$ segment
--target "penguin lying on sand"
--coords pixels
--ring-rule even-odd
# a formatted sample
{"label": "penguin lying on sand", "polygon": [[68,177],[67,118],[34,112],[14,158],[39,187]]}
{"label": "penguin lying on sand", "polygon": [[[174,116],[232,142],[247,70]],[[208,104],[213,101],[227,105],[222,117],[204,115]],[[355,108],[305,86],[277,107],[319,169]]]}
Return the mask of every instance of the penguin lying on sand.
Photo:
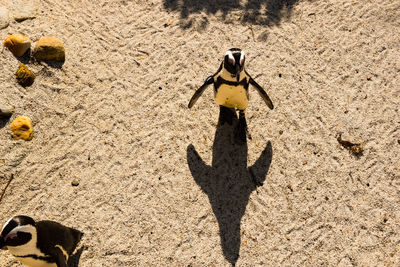
{"label": "penguin lying on sand", "polygon": [[5,248],[23,264],[32,267],[67,267],[68,257],[73,253],[83,234],[82,232],[62,225],[56,222],[44,220],[36,222],[31,218],[27,216],[15,216],[8,220],[2,228],[0,236],[0,249]]}
{"label": "penguin lying on sand", "polygon": [[208,77],[204,83],[194,94],[189,102],[188,107],[191,108],[209,85],[214,84],[214,92],[215,102],[219,105],[223,107],[237,109],[239,112],[239,122],[236,135],[241,141],[245,142],[247,134],[250,140],[251,138],[248,132],[245,116],[245,109],[247,108],[249,96],[248,91],[249,84],[253,85],[262,98],[270,109],[274,107],[271,100],[265,91],[247,72],[244,67],[245,59],[244,52],[240,49],[236,48],[231,48],[226,53],[224,59],[216,73]]}

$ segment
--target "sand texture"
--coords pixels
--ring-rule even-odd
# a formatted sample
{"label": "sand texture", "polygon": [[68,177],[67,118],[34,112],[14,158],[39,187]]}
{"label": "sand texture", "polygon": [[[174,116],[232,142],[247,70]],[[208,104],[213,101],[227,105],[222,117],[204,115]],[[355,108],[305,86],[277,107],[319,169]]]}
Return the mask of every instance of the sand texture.
{"label": "sand texture", "polygon": [[[0,120],[0,190],[4,188],[11,173],[15,175],[0,204],[0,225],[13,215],[24,214],[37,219],[54,220],[85,232],[78,257],[80,267],[115,266],[290,266],[400,266],[400,0],[340,0],[298,1],[257,0],[240,1],[216,0],[113,0],[29,1],[37,16],[18,23],[12,19],[15,1],[0,0],[10,12],[10,25],[0,31],[1,40],[14,33],[24,34],[32,40],[32,48],[42,36],[55,36],[65,44],[66,56],[64,64],[24,62],[37,76],[32,86],[23,89],[14,78],[20,62],[7,49],[0,53],[0,105],[14,105],[15,111],[11,118]],[[252,87],[246,115],[252,139],[242,146],[233,142],[234,124],[217,125],[220,110],[214,102],[212,88],[207,89],[192,109],[186,108],[190,98],[206,77],[216,71],[227,49],[238,46],[246,52],[246,70],[266,89],[276,108],[271,111]],[[13,140],[8,126],[16,116],[27,116],[33,120],[34,137],[31,141]],[[363,144],[363,155],[355,156],[337,141],[338,134],[345,140]],[[6,251],[0,250],[0,267],[22,266]]]}

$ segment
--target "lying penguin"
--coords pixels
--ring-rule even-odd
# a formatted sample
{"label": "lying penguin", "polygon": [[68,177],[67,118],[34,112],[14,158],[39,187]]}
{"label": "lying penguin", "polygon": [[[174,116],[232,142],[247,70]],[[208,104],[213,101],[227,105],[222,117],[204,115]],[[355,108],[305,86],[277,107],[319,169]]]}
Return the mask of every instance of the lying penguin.
{"label": "lying penguin", "polygon": [[0,238],[0,249],[5,248],[23,264],[30,267],[68,267],[67,263],[69,256],[73,253],[83,234],[82,232],[62,225],[56,222],[46,220],[35,222],[31,217],[25,216],[14,216],[6,222],[1,231]]}
{"label": "lying penguin", "polygon": [[214,92],[215,102],[219,105],[223,107],[235,109],[239,111],[239,121],[236,135],[241,141],[245,142],[246,138],[246,134],[251,140],[251,137],[248,131],[245,116],[245,109],[247,108],[249,96],[248,91],[249,84],[253,85],[264,101],[270,109],[274,108],[273,103],[265,91],[247,72],[244,67],[245,59],[245,54],[241,49],[235,48],[231,48],[226,53],[224,59],[216,73],[208,77],[203,84],[194,94],[189,102],[188,107],[191,108],[209,85],[214,84]]}

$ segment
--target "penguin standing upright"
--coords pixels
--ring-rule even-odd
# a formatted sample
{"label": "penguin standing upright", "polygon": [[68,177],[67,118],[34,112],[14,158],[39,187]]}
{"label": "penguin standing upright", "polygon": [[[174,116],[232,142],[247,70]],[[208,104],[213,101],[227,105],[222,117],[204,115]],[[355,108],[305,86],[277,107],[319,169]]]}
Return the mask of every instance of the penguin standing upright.
{"label": "penguin standing upright", "polygon": [[240,141],[246,142],[246,133],[251,140],[251,137],[248,131],[245,116],[245,109],[247,108],[249,96],[248,91],[249,84],[253,85],[262,98],[270,109],[274,108],[271,100],[265,91],[247,72],[244,67],[245,59],[245,54],[240,48],[231,48],[226,53],[224,59],[216,73],[208,77],[200,88],[193,95],[188,105],[189,109],[193,106],[204,91],[210,84],[214,84],[214,95],[215,101],[220,107],[222,112],[227,108],[239,110],[239,121],[236,135]]}
{"label": "penguin standing upright", "polygon": [[62,225],[56,222],[46,220],[35,222],[31,217],[25,216],[14,216],[6,222],[1,231],[0,238],[0,249],[5,248],[23,264],[30,267],[68,267],[67,263],[69,256],[73,253],[83,234],[82,232]]}

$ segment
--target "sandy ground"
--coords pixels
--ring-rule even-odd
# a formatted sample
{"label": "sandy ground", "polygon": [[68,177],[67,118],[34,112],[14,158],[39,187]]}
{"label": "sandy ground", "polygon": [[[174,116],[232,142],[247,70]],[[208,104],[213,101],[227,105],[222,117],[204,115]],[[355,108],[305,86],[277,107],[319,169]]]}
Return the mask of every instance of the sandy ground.
{"label": "sandy ground", "polygon": [[[15,112],[10,120],[2,120],[0,126],[0,189],[4,188],[11,172],[15,175],[0,205],[0,225],[13,215],[24,214],[35,218],[55,220],[85,232],[79,255],[79,266],[268,266],[400,266],[400,260],[400,2],[396,0],[372,1],[363,0],[277,1],[270,0],[228,1],[219,0],[77,1],[36,0],[32,2],[37,12],[37,18],[19,23],[13,21],[0,34],[2,41],[8,34],[23,33],[35,42],[45,35],[56,36],[65,43],[67,57],[61,69],[37,63],[27,64],[38,75],[32,87],[23,88],[18,85],[14,75],[19,63],[7,49],[0,56],[0,104],[15,105]],[[246,113],[252,139],[243,146],[232,142],[232,125],[217,126],[219,109],[213,101],[212,89],[207,90],[191,110],[187,108],[188,101],[207,76],[215,72],[226,50],[232,47],[241,47],[247,54],[247,71],[267,90],[276,107],[271,112],[252,87],[250,104]],[[11,140],[9,123],[19,114],[33,119],[35,135],[31,142]],[[352,142],[363,142],[364,154],[357,158],[337,142],[339,133]],[[0,251],[1,267],[21,266],[7,251]],[[12,1],[0,0],[0,4],[12,9]],[[80,185],[74,188],[70,182],[76,178]],[[262,186],[256,187],[252,181],[254,177]]]}

